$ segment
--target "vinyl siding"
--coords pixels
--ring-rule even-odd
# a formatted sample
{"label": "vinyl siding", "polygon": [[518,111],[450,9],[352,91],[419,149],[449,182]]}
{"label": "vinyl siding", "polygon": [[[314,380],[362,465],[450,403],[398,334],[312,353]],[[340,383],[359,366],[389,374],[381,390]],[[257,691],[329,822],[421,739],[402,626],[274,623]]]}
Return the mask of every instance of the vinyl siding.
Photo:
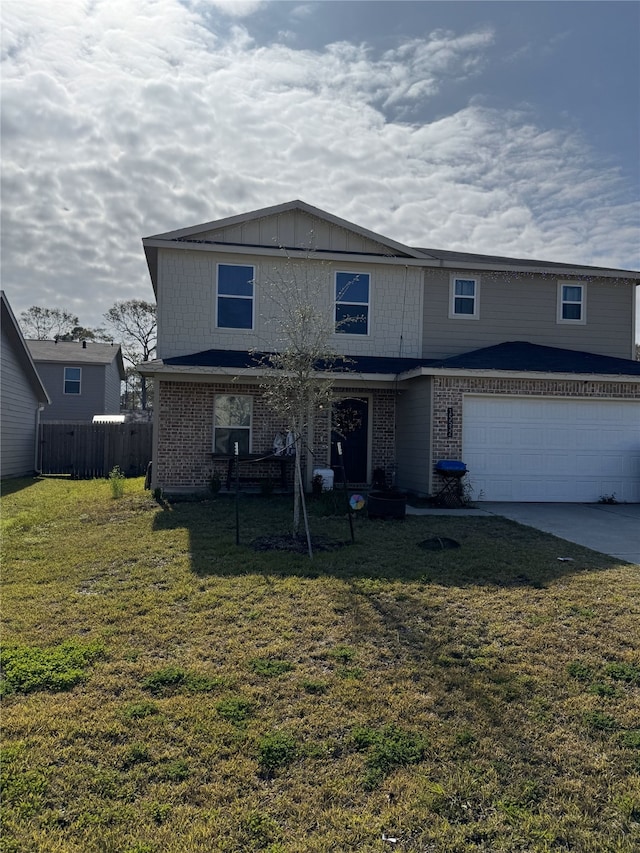
{"label": "vinyl siding", "polygon": [[37,398],[11,343],[3,329],[1,352],[1,367],[0,410],[2,414],[0,456],[0,476],[5,477],[27,476],[34,473]]}
{"label": "vinyl siding", "polygon": [[[79,364],[71,361],[67,364],[36,362],[37,369],[51,399],[51,404],[42,415],[42,421],[91,421],[94,414],[104,414],[105,396],[105,365],[97,365]],[[81,391],[80,395],[64,394],[64,367],[81,367]]]}
{"label": "vinyl siding", "polygon": [[568,276],[523,275],[502,273],[460,273],[466,277],[478,276],[480,280],[480,319],[449,319],[449,271],[427,271],[425,278],[423,357],[442,358],[507,341],[521,340],[536,344],[585,351],[622,358],[633,358],[633,284],[624,282],[593,279],[586,282],[586,325],[557,324],[556,320],[557,310],[557,285],[559,280],[568,281]]}
{"label": "vinyl siding", "polygon": [[95,414],[120,414],[120,398],[121,382],[118,367],[115,360],[105,367],[104,374],[105,381],[104,390],[104,406],[101,412]]}
{"label": "vinyl siding", "polygon": [[431,380],[427,376],[403,384],[396,403],[396,462],[397,466],[396,483],[399,488],[422,494],[428,494],[430,485],[431,441]]}
{"label": "vinyl siding", "polygon": [[[277,337],[277,318],[279,311],[273,299],[273,282],[286,277],[288,273],[285,260],[227,253],[160,249],[158,253],[158,358],[165,358],[212,349],[231,349],[246,350],[253,347],[263,350],[280,349],[283,343]],[[332,323],[334,307],[334,272],[339,271],[366,272],[370,274],[369,335],[331,335],[331,342],[336,351],[356,355],[419,357],[421,345],[422,289],[422,271],[416,268],[376,264],[311,260],[302,262],[306,266],[310,292],[320,306],[324,305],[328,324]],[[250,330],[216,328],[216,268],[219,263],[255,265],[254,316],[255,329]]]}

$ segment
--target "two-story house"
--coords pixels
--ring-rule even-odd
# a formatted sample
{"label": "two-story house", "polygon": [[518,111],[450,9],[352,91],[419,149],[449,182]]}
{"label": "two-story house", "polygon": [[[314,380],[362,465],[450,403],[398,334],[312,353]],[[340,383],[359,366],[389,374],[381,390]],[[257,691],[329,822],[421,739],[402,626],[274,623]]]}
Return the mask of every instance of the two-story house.
{"label": "two-story house", "polygon": [[[264,404],[261,382],[265,372],[253,353],[278,351],[275,319],[282,306],[273,296],[273,281],[283,282],[293,261],[315,278],[315,292],[332,321],[331,347],[349,357],[349,369],[335,374],[335,408],[349,427],[343,434],[348,479],[353,485],[370,483],[377,468],[399,488],[432,495],[440,482],[433,469],[440,459],[464,460],[476,499],[524,501],[593,501],[613,493],[620,501],[640,501],[640,362],[633,361],[637,272],[410,247],[297,201],[143,239],[158,308],[158,358],[139,368],[157,381],[152,485],[171,491],[204,488],[215,470],[222,474],[235,441],[243,456],[269,455],[275,434],[289,426]],[[313,469],[337,463],[328,412],[320,410],[310,415],[303,463],[308,485]]]}
{"label": "two-story house", "polygon": [[43,415],[42,421],[91,422],[94,415],[103,414],[118,414],[120,410],[120,388],[125,376],[121,347],[115,344],[84,341],[26,340],[29,350],[51,400],[51,404]]}

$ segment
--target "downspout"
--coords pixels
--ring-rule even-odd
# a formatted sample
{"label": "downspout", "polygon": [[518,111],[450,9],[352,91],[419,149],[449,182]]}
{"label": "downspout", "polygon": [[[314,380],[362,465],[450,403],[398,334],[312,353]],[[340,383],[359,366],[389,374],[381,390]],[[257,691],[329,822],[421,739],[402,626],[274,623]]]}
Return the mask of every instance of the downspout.
{"label": "downspout", "polygon": [[35,411],[35,436],[34,459],[34,471],[36,475],[41,475],[40,458],[40,416],[45,407],[39,404]]}

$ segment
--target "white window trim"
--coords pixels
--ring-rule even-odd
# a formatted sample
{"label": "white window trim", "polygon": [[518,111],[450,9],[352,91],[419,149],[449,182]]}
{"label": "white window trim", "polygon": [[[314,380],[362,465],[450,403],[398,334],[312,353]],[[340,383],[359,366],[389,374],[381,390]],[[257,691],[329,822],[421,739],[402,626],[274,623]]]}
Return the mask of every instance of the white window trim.
{"label": "white window trim", "polygon": [[[340,338],[349,337],[356,339],[361,339],[370,337],[372,324],[372,290],[373,274],[368,270],[355,270],[335,269],[332,282],[332,296],[333,314],[334,334]],[[336,322],[335,318],[336,312],[336,308],[338,304],[355,305],[367,306],[367,332],[364,334],[345,331],[337,331],[335,328]],[[353,278],[366,275],[369,280],[369,286],[368,303],[348,302],[344,300],[337,300],[336,293],[337,278],[338,274],[342,274],[349,275]]]}
{"label": "white window trim", "polygon": [[[449,293],[449,311],[448,315],[449,319],[464,320],[477,320],[480,316],[480,277],[476,275],[470,275],[462,273],[452,273],[450,276]],[[473,298],[474,302],[474,312],[470,314],[455,313],[455,282],[458,280],[473,281],[475,285],[473,297],[463,297],[466,298]]]}
{"label": "white window trim", "polygon": [[[76,397],[80,396],[82,392],[82,368],[75,366],[65,366],[63,370],[63,394],[67,396],[71,396]],[[66,387],[67,381],[71,382],[75,382],[77,381],[79,385],[79,389],[77,393],[71,392],[66,392]],[[66,373],[68,369],[75,370],[79,370],[79,380],[71,379],[67,380]]]}
{"label": "white window trim", "polygon": [[[245,397],[249,399],[250,405],[250,424],[248,428],[237,426],[220,426],[219,429],[248,429],[249,434],[248,447],[248,452],[252,454],[253,440],[254,410],[254,398],[252,395],[231,393],[216,393],[214,398],[213,419],[212,442],[212,452],[216,454],[216,419],[215,421],[216,406],[218,397]],[[230,448],[230,453],[233,454],[233,448]]]}
{"label": "white window trim", "polygon": [[[215,328],[224,331],[234,333],[252,332],[255,328],[255,316],[256,308],[255,304],[256,296],[256,268],[254,264],[234,262],[227,262],[221,261],[216,264],[215,293]],[[252,278],[253,292],[251,297],[245,296],[232,296],[225,294],[219,294],[219,267],[226,266],[250,267],[253,271]],[[251,328],[224,326],[220,326],[218,315],[219,298],[227,299],[240,299],[251,300],[252,304],[251,321]]]}
{"label": "white window trim", "polygon": [[[568,281],[558,281],[557,288],[557,316],[556,320],[558,324],[581,325],[586,325],[587,303],[586,305],[587,295],[587,291],[586,284],[582,282]],[[581,298],[580,303],[572,302],[566,302],[563,299],[563,288],[565,286],[581,288]],[[571,319],[563,318],[562,311],[564,304],[580,304],[581,308],[581,315],[580,319]]]}

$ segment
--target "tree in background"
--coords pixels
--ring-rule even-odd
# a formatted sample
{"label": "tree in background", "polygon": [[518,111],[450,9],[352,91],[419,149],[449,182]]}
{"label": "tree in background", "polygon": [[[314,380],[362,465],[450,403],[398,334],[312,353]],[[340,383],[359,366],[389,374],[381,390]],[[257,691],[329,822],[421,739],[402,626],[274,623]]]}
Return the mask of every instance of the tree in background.
{"label": "tree in background", "polygon": [[[119,341],[122,347],[123,358],[133,367],[138,363],[149,360],[155,351],[157,343],[157,329],[156,306],[148,302],[136,299],[118,302],[105,313],[104,317],[109,327],[117,333],[115,336]],[[147,410],[149,398],[149,381],[143,376],[140,376],[140,405],[143,410]]]}
{"label": "tree in background", "polygon": [[78,317],[65,310],[58,308],[45,308],[38,306],[32,306],[27,311],[23,311],[20,315],[20,324],[25,338],[37,340],[67,339],[74,340],[75,338],[66,338],[65,336],[70,335],[76,328],[80,328]]}

